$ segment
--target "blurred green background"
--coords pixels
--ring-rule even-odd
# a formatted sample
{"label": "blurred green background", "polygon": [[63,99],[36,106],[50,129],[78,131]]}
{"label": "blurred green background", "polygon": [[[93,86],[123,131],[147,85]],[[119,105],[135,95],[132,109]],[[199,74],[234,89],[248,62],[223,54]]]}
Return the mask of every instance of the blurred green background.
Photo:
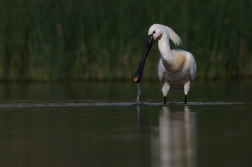
{"label": "blurred green background", "polygon": [[[248,78],[252,76],[252,4],[252,0],[211,0],[207,1],[201,0],[182,1],[160,0],[141,0],[137,1],[133,0],[71,0],[0,0],[0,81],[43,81],[76,79],[97,80],[131,80],[142,55],[146,43],[148,28],[154,23],[160,23],[171,27],[181,37],[183,45],[178,48],[190,51],[196,58],[198,69],[197,80],[212,79]],[[144,73],[144,79],[157,79],[156,72],[156,67],[159,56],[157,44],[155,43],[149,56]]]}

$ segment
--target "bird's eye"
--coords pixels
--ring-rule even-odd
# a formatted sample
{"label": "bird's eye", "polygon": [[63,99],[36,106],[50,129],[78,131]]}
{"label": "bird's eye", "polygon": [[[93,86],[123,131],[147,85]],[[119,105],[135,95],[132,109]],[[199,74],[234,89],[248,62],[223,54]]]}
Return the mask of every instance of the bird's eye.
{"label": "bird's eye", "polygon": [[155,34],[155,31],[153,31],[153,34]]}

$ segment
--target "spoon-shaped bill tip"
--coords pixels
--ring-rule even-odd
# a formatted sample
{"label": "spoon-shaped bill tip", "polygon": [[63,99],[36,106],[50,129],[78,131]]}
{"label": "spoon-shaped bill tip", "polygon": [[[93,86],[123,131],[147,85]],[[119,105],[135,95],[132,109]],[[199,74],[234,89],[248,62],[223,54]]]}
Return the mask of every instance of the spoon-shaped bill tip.
{"label": "spoon-shaped bill tip", "polygon": [[139,83],[139,77],[134,77],[133,81],[136,83]]}

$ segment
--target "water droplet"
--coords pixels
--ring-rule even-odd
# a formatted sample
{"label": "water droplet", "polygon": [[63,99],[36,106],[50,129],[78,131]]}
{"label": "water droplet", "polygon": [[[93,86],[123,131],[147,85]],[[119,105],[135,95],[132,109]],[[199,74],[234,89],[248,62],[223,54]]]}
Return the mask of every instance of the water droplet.
{"label": "water droplet", "polygon": [[137,85],[138,91],[136,104],[140,104],[139,100],[141,91],[140,92],[140,87],[138,82]]}

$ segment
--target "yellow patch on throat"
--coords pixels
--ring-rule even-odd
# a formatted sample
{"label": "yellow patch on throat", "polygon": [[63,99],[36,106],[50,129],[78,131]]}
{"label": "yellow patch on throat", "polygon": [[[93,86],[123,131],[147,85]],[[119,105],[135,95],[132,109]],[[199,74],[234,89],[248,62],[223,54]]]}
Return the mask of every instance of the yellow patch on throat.
{"label": "yellow patch on throat", "polygon": [[156,38],[158,39],[159,41],[162,37],[162,34]]}

